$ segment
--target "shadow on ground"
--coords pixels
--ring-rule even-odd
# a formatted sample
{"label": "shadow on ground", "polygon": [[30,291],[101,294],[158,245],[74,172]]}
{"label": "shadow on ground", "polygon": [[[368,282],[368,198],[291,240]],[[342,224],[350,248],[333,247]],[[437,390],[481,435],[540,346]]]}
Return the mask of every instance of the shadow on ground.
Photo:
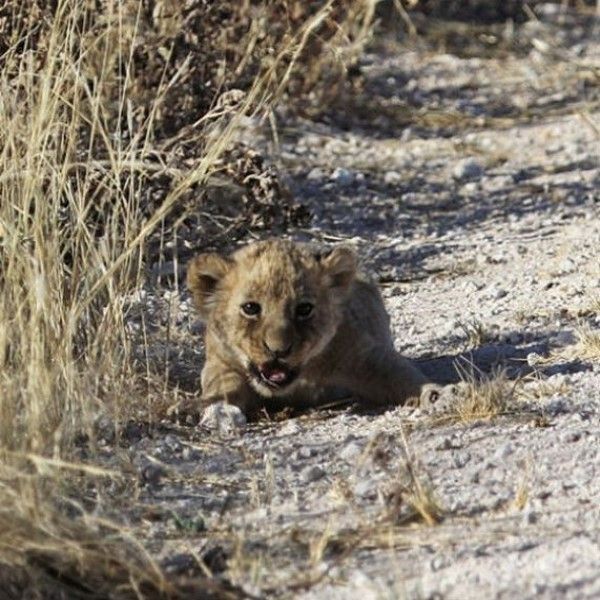
{"label": "shadow on ground", "polygon": [[546,356],[548,352],[548,344],[544,340],[519,347],[508,344],[485,344],[475,349],[451,355],[446,355],[429,359],[417,360],[418,365],[425,375],[435,383],[442,384],[458,383],[466,375],[477,380],[496,371],[503,371],[509,379],[515,380],[534,372],[547,376],[559,374],[566,374],[590,370],[592,366],[579,360],[559,361],[538,366],[529,365],[528,359],[530,355]]}

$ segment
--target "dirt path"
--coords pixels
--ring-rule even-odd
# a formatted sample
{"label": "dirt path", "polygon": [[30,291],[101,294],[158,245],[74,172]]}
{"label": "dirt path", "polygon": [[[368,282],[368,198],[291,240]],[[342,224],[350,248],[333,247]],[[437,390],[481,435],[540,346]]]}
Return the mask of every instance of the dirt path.
{"label": "dirt path", "polygon": [[[355,96],[317,121],[278,116],[279,148],[272,150],[294,193],[315,215],[309,229],[292,232],[297,238],[352,241],[381,279],[400,350],[420,360],[424,370],[441,382],[457,381],[456,363],[465,371],[491,378],[510,400],[496,418],[458,417],[451,406],[435,411],[401,408],[374,416],[343,407],[274,423],[261,423],[225,439],[196,428],[167,426],[160,436],[135,438],[129,453],[144,482],[138,512],[155,516],[144,521],[151,551],[175,573],[201,572],[193,555],[201,556],[211,569],[256,595],[316,598],[590,598],[600,596],[600,192],[600,35],[591,35],[588,24],[531,22],[518,31],[520,51],[483,58],[463,58],[422,47],[410,50],[388,39],[362,62],[362,83]],[[184,314],[180,345],[199,344],[200,336],[184,296],[178,309]],[[502,384],[501,368],[511,381]]]}

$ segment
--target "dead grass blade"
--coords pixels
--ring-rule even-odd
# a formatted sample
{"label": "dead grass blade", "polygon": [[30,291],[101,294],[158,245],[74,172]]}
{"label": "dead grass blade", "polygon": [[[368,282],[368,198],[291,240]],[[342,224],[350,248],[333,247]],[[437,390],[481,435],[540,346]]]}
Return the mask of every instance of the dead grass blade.
{"label": "dead grass blade", "polygon": [[409,479],[409,484],[408,489],[403,494],[401,491],[399,499],[404,499],[419,518],[428,526],[432,526],[436,525],[442,521],[444,516],[444,510],[435,496],[431,483],[422,476],[418,475],[416,469],[416,460],[411,452],[403,426],[400,431],[400,435],[405,458],[405,466]]}

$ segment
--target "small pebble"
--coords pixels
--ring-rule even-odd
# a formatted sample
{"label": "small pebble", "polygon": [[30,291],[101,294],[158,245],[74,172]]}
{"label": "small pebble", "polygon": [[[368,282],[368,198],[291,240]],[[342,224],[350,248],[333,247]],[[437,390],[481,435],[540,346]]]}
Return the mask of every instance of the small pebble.
{"label": "small pebble", "polygon": [[182,456],[183,460],[188,461],[196,461],[200,460],[203,456],[202,452],[196,449],[186,445],[183,448],[182,452]]}
{"label": "small pebble", "polygon": [[538,518],[536,512],[530,509],[523,511],[523,522],[526,524],[534,524],[537,522]]}
{"label": "small pebble", "polygon": [[141,479],[143,483],[148,485],[152,487],[155,487],[159,485],[162,478],[166,474],[164,468],[159,465],[151,463],[143,467],[140,474]]}
{"label": "small pebble", "polygon": [[99,439],[109,444],[114,442],[116,433],[115,432],[115,425],[114,420],[106,416],[102,416],[96,421],[95,426],[97,433]]}
{"label": "small pebble", "polygon": [[476,194],[479,189],[479,184],[476,182],[468,182],[461,188],[461,192],[466,195],[468,196]]}
{"label": "small pebble", "polygon": [[581,438],[581,433],[580,431],[576,431],[570,430],[572,431],[567,431],[563,433],[562,432],[561,438],[560,438],[562,442],[569,443],[573,443],[579,441]]}
{"label": "small pebble", "polygon": [[376,493],[376,486],[373,480],[367,478],[363,478],[356,483],[353,488],[353,492],[357,497],[362,498],[374,496]]}
{"label": "small pebble", "polygon": [[165,573],[172,576],[175,575],[184,575],[189,576],[199,571],[198,563],[196,559],[193,555],[186,553],[181,553],[170,556],[163,560],[162,567]]}
{"label": "small pebble", "polygon": [[334,181],[339,185],[344,186],[349,186],[354,182],[354,178],[352,173],[346,169],[339,167],[332,172],[330,179]]}
{"label": "small pebble", "polygon": [[401,174],[395,171],[387,171],[384,176],[384,182],[389,185],[399,184],[402,180],[402,178]]}
{"label": "small pebble", "polygon": [[133,443],[137,442],[142,438],[143,434],[143,426],[133,421],[129,421],[126,425],[123,431],[123,436],[128,442]]}
{"label": "small pebble", "polygon": [[175,435],[171,434],[167,434],[163,439],[163,443],[167,448],[169,450],[174,453],[179,453],[182,449],[182,445],[179,439]]}
{"label": "small pebble", "polygon": [[455,466],[460,469],[470,462],[471,458],[471,454],[468,452],[455,452],[453,455],[453,461]]}
{"label": "small pebble", "polygon": [[299,424],[294,420],[289,420],[284,424],[278,432],[280,436],[293,436],[299,434],[302,430]]}
{"label": "small pebble", "polygon": [[530,352],[532,353],[528,353],[526,357],[526,361],[528,366],[535,366],[539,364],[543,361],[543,357],[535,352]]}
{"label": "small pebble", "polygon": [[314,455],[315,453],[314,449],[310,448],[306,446],[302,446],[304,447],[299,448],[296,453],[296,457],[299,459],[307,459]]}
{"label": "small pebble", "polygon": [[568,408],[566,402],[561,398],[553,398],[547,403],[545,408],[547,413],[551,416],[556,416],[568,412]]}
{"label": "small pebble", "polygon": [[482,176],[484,169],[480,162],[473,158],[468,158],[458,162],[455,166],[452,172],[452,176],[457,180],[469,180],[476,179]]}
{"label": "small pebble", "polygon": [[512,454],[514,453],[514,449],[512,445],[508,443],[501,446],[496,450],[495,455],[497,458],[501,459],[506,458]]}
{"label": "small pebble", "polygon": [[364,449],[356,442],[352,441],[347,444],[340,452],[340,457],[347,462],[354,463],[361,454]]}
{"label": "small pebble", "polygon": [[314,482],[320,479],[325,476],[325,472],[320,466],[316,465],[314,466],[310,466],[304,469],[301,473],[301,479],[308,483]]}
{"label": "small pebble", "polygon": [[325,174],[321,169],[317,168],[312,168],[309,172],[306,177],[309,181],[320,181],[324,179],[325,178]]}

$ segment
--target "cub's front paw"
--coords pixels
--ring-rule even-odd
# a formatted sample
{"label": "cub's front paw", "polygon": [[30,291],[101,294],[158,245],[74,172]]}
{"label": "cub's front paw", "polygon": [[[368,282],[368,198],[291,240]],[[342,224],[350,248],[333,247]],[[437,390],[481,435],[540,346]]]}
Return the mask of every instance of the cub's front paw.
{"label": "cub's front paw", "polygon": [[247,420],[244,414],[240,408],[232,404],[222,401],[218,401],[206,407],[200,421],[200,425],[219,432],[219,433],[228,435],[241,430],[246,426]]}

